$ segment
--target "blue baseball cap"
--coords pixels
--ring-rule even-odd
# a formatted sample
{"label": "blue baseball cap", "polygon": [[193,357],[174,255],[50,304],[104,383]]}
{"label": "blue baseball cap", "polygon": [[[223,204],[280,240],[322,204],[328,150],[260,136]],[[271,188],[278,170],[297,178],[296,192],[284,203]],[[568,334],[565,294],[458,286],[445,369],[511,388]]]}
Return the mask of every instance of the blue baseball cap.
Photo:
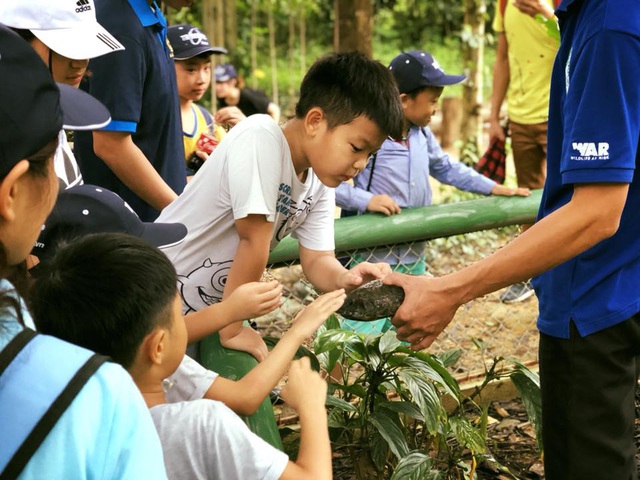
{"label": "blue baseball cap", "polygon": [[227,49],[217,46],[211,46],[208,38],[201,30],[194,26],[186,24],[182,24],[169,27],[167,31],[167,37],[172,48],[173,52],[174,60],[186,60],[202,54],[227,54]]}
{"label": "blue baseball cap", "polygon": [[465,80],[465,75],[447,75],[435,58],[427,52],[418,50],[413,50],[408,52],[404,52],[394,58],[389,65],[389,69],[395,77],[400,93],[409,93],[421,87],[429,86],[438,87],[457,84]]}
{"label": "blue baseball cap", "polygon": [[217,82],[225,82],[232,79],[237,78],[237,72],[235,68],[232,64],[220,64],[215,67],[215,78]]}
{"label": "blue baseball cap", "polygon": [[143,222],[126,202],[121,197],[107,189],[92,185],[85,184],[66,189],[60,192],[53,209],[42,228],[40,235],[31,252],[43,263],[52,256],[60,243],[92,233],[126,233],[145,240],[152,245],[161,249],[181,243],[187,235],[187,227],[180,223],[161,223]]}

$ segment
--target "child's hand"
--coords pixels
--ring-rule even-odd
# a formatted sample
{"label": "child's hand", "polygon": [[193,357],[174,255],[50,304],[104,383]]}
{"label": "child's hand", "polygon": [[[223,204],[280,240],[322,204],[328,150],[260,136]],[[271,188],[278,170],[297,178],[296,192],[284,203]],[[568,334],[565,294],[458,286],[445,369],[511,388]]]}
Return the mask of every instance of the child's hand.
{"label": "child's hand", "polygon": [[495,138],[496,138],[504,142],[506,139],[505,129],[501,124],[499,119],[491,119],[489,129],[489,138],[491,142]]}
{"label": "child's hand", "polygon": [[386,262],[375,263],[363,262],[358,264],[350,270],[346,270],[338,279],[338,286],[342,287],[348,292],[370,281],[383,278],[383,277],[392,272],[391,267]]}
{"label": "child's hand", "polygon": [[330,315],[342,306],[346,297],[345,289],[339,289],[320,296],[298,313],[294,320],[294,322],[288,333],[298,335],[300,343],[310,337]]}
{"label": "child's hand", "polygon": [[269,282],[252,282],[241,285],[234,290],[229,297],[222,301],[229,305],[229,310],[234,317],[232,321],[240,321],[264,315],[276,309],[281,305],[282,287],[276,279]]}
{"label": "child's hand", "polygon": [[300,414],[306,413],[315,414],[319,409],[323,409],[326,401],[327,383],[319,374],[311,369],[309,358],[304,357],[291,363],[288,375],[288,381],[281,391],[280,395],[286,402]]}
{"label": "child's hand", "polygon": [[389,196],[385,194],[377,194],[372,197],[367,207],[367,211],[376,212],[382,213],[387,216],[400,213],[401,210],[398,204]]}
{"label": "child's hand", "polygon": [[234,106],[230,106],[221,108],[217,111],[214,117],[215,122],[220,125],[228,125],[232,127],[242,120],[246,118],[246,117],[238,107]]}
{"label": "child's hand", "polygon": [[500,196],[529,196],[531,191],[527,188],[511,188],[500,184],[496,184],[491,191],[491,195]]}
{"label": "child's hand", "polygon": [[220,341],[223,346],[227,348],[246,352],[255,357],[258,362],[262,362],[268,355],[268,349],[259,332],[255,331],[253,328],[243,326],[235,336],[225,339],[221,336]]}

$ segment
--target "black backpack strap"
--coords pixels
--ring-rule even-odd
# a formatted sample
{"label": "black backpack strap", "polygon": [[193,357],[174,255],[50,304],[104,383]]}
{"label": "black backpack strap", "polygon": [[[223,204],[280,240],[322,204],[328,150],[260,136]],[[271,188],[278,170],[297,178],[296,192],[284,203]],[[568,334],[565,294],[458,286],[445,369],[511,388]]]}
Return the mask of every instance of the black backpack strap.
{"label": "black backpack strap", "polygon": [[371,187],[374,172],[376,163],[377,153],[377,152],[373,154],[372,153],[370,163],[371,167],[370,178],[369,178],[366,190],[367,191],[369,192]]}
{"label": "black backpack strap", "polygon": [[20,352],[37,334],[35,331],[25,328],[12,339],[2,351],[0,351],[0,376],[2,375],[6,368],[10,365],[13,360]]}

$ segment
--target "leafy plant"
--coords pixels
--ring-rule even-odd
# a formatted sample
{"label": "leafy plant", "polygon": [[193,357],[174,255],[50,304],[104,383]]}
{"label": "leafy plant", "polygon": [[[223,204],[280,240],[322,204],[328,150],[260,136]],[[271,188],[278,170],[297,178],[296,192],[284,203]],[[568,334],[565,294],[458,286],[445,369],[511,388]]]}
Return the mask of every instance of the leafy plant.
{"label": "leafy plant", "polygon": [[535,415],[539,412],[536,391],[535,375],[523,365],[511,362],[512,367],[508,371],[499,371],[499,366],[509,362],[501,358],[494,360],[494,365],[487,370],[486,381],[469,397],[463,397],[458,383],[448,370],[459,358],[461,351],[455,350],[439,355],[413,351],[396,338],[395,332],[389,331],[382,335],[363,335],[340,329],[339,321],[333,315],[319,331],[314,344],[314,351],[326,372],[337,372],[337,383],[331,384],[327,402],[331,435],[335,447],[347,450],[357,478],[426,479],[442,479],[454,476],[461,478],[474,478],[477,463],[489,459],[485,442],[488,408],[476,402],[483,388],[491,381],[512,374],[530,400],[526,411]]}

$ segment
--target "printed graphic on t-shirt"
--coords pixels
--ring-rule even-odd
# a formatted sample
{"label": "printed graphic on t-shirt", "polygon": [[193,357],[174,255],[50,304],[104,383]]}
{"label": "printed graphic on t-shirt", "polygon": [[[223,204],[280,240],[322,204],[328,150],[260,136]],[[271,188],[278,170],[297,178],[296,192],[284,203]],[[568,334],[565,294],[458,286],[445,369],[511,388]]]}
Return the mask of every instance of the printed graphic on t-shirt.
{"label": "printed graphic on t-shirt", "polygon": [[309,195],[298,204],[292,197],[292,190],[291,186],[285,183],[280,183],[279,192],[276,208],[276,223],[273,237],[271,247],[272,248],[286,236],[297,228],[304,220],[310,211],[313,203],[313,195]]}
{"label": "printed graphic on t-shirt", "polygon": [[185,307],[184,312],[185,314],[190,312],[200,310],[202,303],[209,305],[222,301],[222,296],[232,261],[214,262],[209,258],[203,261],[201,265],[187,275],[178,275],[178,280],[180,287],[180,293]]}

